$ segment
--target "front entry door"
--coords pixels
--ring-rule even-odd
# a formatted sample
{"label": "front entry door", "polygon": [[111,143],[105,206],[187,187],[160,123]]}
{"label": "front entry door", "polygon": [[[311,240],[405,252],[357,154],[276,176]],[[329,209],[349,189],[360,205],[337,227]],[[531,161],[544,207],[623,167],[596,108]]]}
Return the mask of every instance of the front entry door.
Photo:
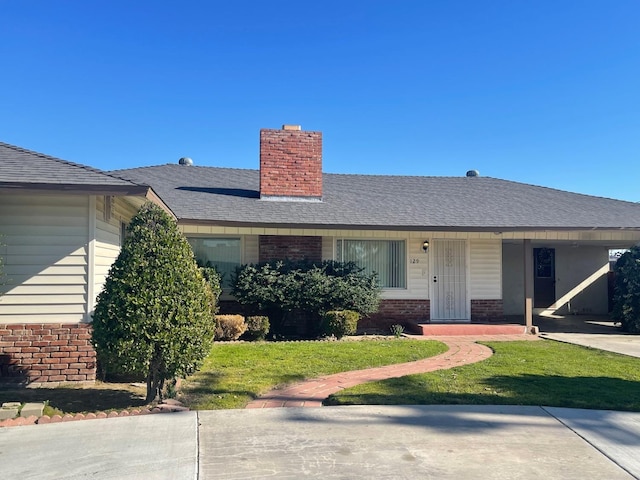
{"label": "front entry door", "polygon": [[555,282],[555,249],[551,248],[533,248],[534,260],[534,308],[546,308],[556,302]]}
{"label": "front entry door", "polygon": [[467,305],[466,266],[466,240],[433,240],[432,249],[431,296],[431,320],[439,321],[454,320],[469,320]]}

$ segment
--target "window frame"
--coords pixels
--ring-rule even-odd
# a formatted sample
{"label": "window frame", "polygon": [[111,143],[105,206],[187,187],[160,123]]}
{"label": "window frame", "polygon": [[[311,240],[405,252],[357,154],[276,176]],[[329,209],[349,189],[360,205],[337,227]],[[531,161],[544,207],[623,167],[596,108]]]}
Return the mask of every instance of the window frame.
{"label": "window frame", "polygon": [[[238,240],[239,244],[239,261],[238,266],[241,266],[245,263],[244,258],[245,255],[244,250],[244,237],[237,235],[227,235],[205,234],[190,234],[185,236],[186,237],[194,254],[194,258],[197,260],[198,259],[196,253],[193,249],[195,247],[188,241],[192,239],[207,240]],[[224,278],[221,286],[223,293],[226,294],[230,293],[232,287],[224,285]],[[227,279],[228,282],[231,279]]]}

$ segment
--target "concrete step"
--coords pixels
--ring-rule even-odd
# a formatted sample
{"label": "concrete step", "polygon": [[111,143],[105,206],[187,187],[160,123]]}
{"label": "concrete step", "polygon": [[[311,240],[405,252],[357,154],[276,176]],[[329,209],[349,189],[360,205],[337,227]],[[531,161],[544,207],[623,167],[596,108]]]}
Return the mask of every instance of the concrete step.
{"label": "concrete step", "polygon": [[420,323],[415,325],[414,332],[420,335],[435,336],[451,336],[474,335],[516,335],[528,333],[524,325],[512,324],[477,324],[467,323],[461,324],[455,323]]}
{"label": "concrete step", "polygon": [[31,402],[26,404],[21,408],[20,416],[26,418],[33,415],[38,417],[43,416],[44,402]]}
{"label": "concrete step", "polygon": [[18,414],[20,406],[20,402],[6,402],[1,405],[0,411],[0,421],[7,419],[15,418]]}

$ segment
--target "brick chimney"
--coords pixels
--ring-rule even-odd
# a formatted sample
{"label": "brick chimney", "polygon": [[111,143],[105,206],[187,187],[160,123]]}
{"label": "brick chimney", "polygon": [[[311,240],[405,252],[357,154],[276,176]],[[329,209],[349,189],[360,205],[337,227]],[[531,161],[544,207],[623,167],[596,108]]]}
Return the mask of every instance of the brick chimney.
{"label": "brick chimney", "polygon": [[300,126],[290,125],[283,125],[282,130],[272,129],[260,129],[260,199],[272,200],[321,201],[322,197],[322,132],[302,131]]}

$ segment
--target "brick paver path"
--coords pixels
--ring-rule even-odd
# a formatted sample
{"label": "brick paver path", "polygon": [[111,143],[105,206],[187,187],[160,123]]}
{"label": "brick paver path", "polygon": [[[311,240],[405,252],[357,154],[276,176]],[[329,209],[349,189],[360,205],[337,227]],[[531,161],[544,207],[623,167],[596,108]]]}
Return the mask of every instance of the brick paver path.
{"label": "brick paver path", "polygon": [[538,340],[538,336],[530,335],[499,335],[491,336],[481,336],[421,337],[412,337],[418,339],[435,339],[444,343],[448,346],[449,350],[442,354],[417,361],[346,372],[319,377],[293,384],[281,389],[273,390],[250,402],[245,408],[311,407],[321,407],[323,402],[329,395],[339,391],[362,383],[451,368],[481,361],[491,356],[493,352],[487,346],[481,345],[476,341]]}

